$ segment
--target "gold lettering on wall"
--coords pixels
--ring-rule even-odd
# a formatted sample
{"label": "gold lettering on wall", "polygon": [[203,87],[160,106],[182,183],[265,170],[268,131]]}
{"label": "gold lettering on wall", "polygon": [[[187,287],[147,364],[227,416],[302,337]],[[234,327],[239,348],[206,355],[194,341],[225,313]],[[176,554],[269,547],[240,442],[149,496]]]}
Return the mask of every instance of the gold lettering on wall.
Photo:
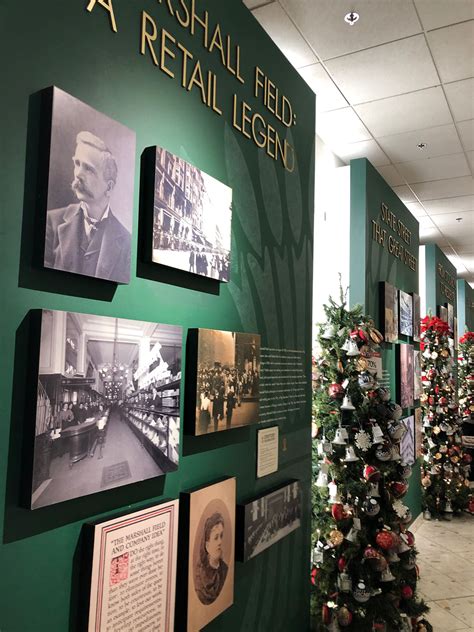
{"label": "gold lettering on wall", "polygon": [[116,33],[118,32],[113,7],[112,0],[90,0],[90,1],[86,8],[87,12],[91,12],[97,3],[103,7],[109,14],[109,17],[112,30]]}
{"label": "gold lettering on wall", "polygon": [[[294,172],[296,165],[295,149],[285,137],[286,130],[296,124],[296,116],[290,99],[280,87],[257,65],[254,69],[254,96],[271,116],[265,117],[243,98],[233,94],[231,118],[233,127],[267,154],[272,159],[281,163],[287,171]],[[154,66],[170,78],[180,82],[181,87],[188,92],[197,92],[202,103],[219,116],[223,116],[223,107],[219,100],[218,75],[207,68],[196,52],[192,52],[170,31],[160,27],[153,16],[143,10],[141,16],[139,53],[144,56],[149,56]],[[241,84],[245,84],[241,63],[241,49],[219,23],[213,23],[209,11],[198,7],[199,0],[157,0],[157,5],[174,19],[178,25],[201,43],[204,49],[211,55]],[[112,0],[89,0],[86,9],[90,13],[98,3],[108,12],[112,30],[117,33],[117,27]],[[230,108],[230,102],[226,104],[227,115]],[[402,235],[403,240],[407,238],[407,232]]]}
{"label": "gold lettering on wall", "polygon": [[[375,220],[371,220],[371,226],[372,240],[379,244],[383,248],[387,249],[392,256],[400,260],[403,264],[408,266],[413,271],[417,271],[417,259],[410,251],[406,245],[410,245],[412,240],[412,233],[408,228],[389,208],[383,201],[380,208],[380,214],[379,219],[382,224]],[[394,235],[390,234],[387,229],[382,226],[387,226]]]}

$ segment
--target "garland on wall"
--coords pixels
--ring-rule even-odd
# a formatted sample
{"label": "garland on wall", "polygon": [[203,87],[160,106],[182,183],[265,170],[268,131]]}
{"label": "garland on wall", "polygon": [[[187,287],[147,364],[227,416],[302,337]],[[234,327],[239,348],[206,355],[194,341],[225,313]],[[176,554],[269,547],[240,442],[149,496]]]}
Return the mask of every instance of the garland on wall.
{"label": "garland on wall", "polygon": [[363,315],[360,306],[348,310],[342,290],[338,305],[332,299],[324,306],[327,322],[318,327],[319,352],[314,360],[313,421],[312,542],[312,628],[317,631],[346,629],[360,632],[414,630],[423,631],[432,630],[430,624],[419,618],[428,608],[416,595],[417,570],[414,536],[408,529],[412,516],[403,499],[407,491],[411,467],[401,462],[399,447],[405,428],[400,419],[403,409],[391,399],[389,390],[378,386],[374,377],[368,370],[367,356],[384,340],[371,319]]}
{"label": "garland on wall", "polygon": [[423,501],[424,515],[427,520],[433,517],[451,519],[454,512],[458,512],[466,507],[469,494],[469,482],[466,476],[466,468],[469,469],[468,461],[470,457],[463,450],[462,445],[460,421],[456,399],[456,384],[454,376],[454,362],[449,343],[449,328],[446,322],[436,317],[428,316],[422,320],[421,346],[422,354],[422,375],[423,393],[420,401],[423,409],[424,455],[422,471]]}
{"label": "garland on wall", "polygon": [[[474,332],[467,332],[459,339],[458,374],[459,396],[459,410],[462,417],[462,444],[465,451],[464,459],[470,467],[469,477],[472,482],[473,478],[473,472],[472,461],[474,454]],[[474,510],[474,503],[471,501],[469,508],[472,513]]]}

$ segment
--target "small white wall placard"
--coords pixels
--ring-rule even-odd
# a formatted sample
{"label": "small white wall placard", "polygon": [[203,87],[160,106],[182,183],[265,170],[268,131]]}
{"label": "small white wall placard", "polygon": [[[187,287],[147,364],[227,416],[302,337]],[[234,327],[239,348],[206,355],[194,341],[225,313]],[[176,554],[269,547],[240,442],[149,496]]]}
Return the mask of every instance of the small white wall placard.
{"label": "small white wall placard", "polygon": [[278,464],[279,430],[278,426],[257,430],[257,479],[278,471]]}

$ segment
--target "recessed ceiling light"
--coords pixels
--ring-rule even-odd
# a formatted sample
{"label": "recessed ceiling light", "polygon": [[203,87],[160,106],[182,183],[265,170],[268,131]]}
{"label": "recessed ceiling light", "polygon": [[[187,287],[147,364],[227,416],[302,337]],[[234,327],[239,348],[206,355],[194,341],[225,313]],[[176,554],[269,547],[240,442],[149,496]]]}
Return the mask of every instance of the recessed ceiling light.
{"label": "recessed ceiling light", "polygon": [[456,218],[457,223],[458,222],[460,222],[464,219],[461,217],[460,217]]}
{"label": "recessed ceiling light", "polygon": [[427,144],[423,142],[421,142],[417,144],[417,148],[421,150],[424,150],[427,146]]}
{"label": "recessed ceiling light", "polygon": [[360,17],[358,13],[351,11],[350,13],[346,14],[344,18],[345,22],[352,26],[358,21]]}

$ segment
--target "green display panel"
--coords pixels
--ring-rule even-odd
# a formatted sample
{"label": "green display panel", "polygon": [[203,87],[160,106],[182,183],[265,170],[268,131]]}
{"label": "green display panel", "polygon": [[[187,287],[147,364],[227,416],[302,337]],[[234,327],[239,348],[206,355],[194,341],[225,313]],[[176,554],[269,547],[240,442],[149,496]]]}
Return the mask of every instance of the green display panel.
{"label": "green display panel", "polygon": [[[238,503],[291,479],[302,480],[304,510],[302,528],[247,564],[236,563],[234,605],[208,626],[207,630],[306,630],[309,622],[308,575],[309,562],[311,450],[310,435],[311,309],[315,115],[315,96],[239,0],[109,2],[78,1],[23,4],[8,0],[1,7],[1,40],[4,53],[2,113],[2,181],[1,267],[3,306],[1,313],[0,435],[2,607],[0,629],[10,632],[61,632],[78,629],[80,572],[83,555],[82,523],[134,510],[226,476],[236,476]],[[30,374],[28,311],[41,308],[181,325],[186,333],[192,327],[259,333],[264,347],[305,351],[304,360],[306,403],[280,423],[280,471],[256,481],[256,425],[209,436],[182,438],[179,470],[168,475],[33,511],[22,507],[22,492],[28,471],[31,419],[25,419],[25,407],[34,414],[37,387]],[[45,125],[40,92],[53,84],[137,133],[130,285],[119,285],[43,268],[36,263],[42,237],[35,228],[44,191],[42,152]],[[161,146],[233,188],[231,279],[228,285],[155,266],[144,257],[144,183],[140,176],[146,163],[146,147]]]}
{"label": "green display panel", "polygon": [[[384,324],[381,320],[381,303],[383,299],[380,289],[381,282],[386,282],[407,293],[419,293],[418,261],[419,253],[419,227],[418,222],[367,159],[357,159],[350,162],[350,194],[351,198],[350,241],[350,299],[352,304],[359,303],[364,306],[364,311],[375,319],[376,325],[383,332]],[[396,344],[384,342],[382,346],[383,369],[388,373],[392,398],[395,393],[399,402],[397,390]],[[414,518],[421,512],[421,494],[419,464],[415,464],[409,490],[404,500],[411,510]],[[412,338],[398,334],[398,344],[409,342],[413,344]],[[404,418],[414,413],[413,409],[408,408],[403,410]],[[419,343],[414,342],[416,349]]]}
{"label": "green display panel", "polygon": [[460,338],[465,331],[474,331],[474,290],[465,280],[457,279],[457,303],[458,325],[458,332]]}
{"label": "green display panel", "polygon": [[436,244],[427,244],[425,248],[426,286],[426,312],[439,316],[439,307],[448,304],[452,305],[454,310],[454,316],[456,316],[458,307],[457,302],[457,283],[456,278],[457,274],[455,266],[453,265]]}

